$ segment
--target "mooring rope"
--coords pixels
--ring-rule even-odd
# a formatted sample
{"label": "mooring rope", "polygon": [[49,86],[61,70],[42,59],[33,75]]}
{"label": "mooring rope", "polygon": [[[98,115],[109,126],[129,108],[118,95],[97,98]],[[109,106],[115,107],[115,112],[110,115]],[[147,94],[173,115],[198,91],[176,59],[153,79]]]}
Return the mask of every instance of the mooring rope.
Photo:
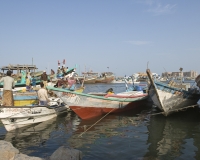
{"label": "mooring rope", "polygon": [[117,108],[113,108],[113,109],[101,118],[87,129],[78,136],[79,137],[83,137],[81,136],[85,133],[91,128],[99,122],[109,114],[115,109]]}
{"label": "mooring rope", "polygon": [[[176,112],[180,111],[184,111],[188,109],[189,108],[193,108],[199,106],[197,104],[195,105],[193,105],[185,107],[178,109],[170,110],[170,112],[175,112],[176,110]],[[163,114],[165,114],[165,112],[158,112],[160,113],[148,114],[151,116]]]}

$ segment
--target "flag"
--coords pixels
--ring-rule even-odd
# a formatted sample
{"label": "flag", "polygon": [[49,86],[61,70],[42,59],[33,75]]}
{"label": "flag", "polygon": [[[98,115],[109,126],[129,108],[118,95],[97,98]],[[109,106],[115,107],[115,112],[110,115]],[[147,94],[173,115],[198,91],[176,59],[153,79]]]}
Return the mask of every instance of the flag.
{"label": "flag", "polygon": [[63,61],[63,64],[65,64],[65,58]]}
{"label": "flag", "polygon": [[60,66],[60,63],[58,59],[58,66]]}

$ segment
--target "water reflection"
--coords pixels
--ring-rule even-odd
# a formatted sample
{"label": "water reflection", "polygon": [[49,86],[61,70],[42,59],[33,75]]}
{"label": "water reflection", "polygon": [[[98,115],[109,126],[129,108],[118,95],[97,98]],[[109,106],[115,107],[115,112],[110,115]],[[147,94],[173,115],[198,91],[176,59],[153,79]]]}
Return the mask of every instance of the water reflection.
{"label": "water reflection", "polygon": [[[116,146],[121,145],[127,145],[124,142],[137,135],[139,133],[135,132],[134,135],[131,127],[136,127],[141,126],[149,110],[149,106],[144,106],[132,112],[121,114],[111,114],[101,120],[99,123],[95,124],[102,117],[98,117],[94,119],[88,120],[81,120],[75,113],[71,112],[64,116],[53,119],[48,121],[23,128],[16,130],[12,132],[7,132],[3,139],[12,143],[22,153],[27,154],[31,156],[46,157],[51,155],[56,149],[63,145],[69,147],[77,148],[83,151],[85,157],[87,160],[90,155],[92,159],[96,156],[100,159],[102,159],[102,153],[109,151],[114,153],[112,147],[107,150],[108,145]],[[81,136],[80,136],[88,127],[92,127]],[[124,150],[122,155],[126,154],[127,150]],[[120,149],[115,151],[119,152]],[[95,148],[98,146],[98,150]],[[108,155],[109,159],[111,157]],[[93,127],[90,126],[95,125]]]}
{"label": "water reflection", "polygon": [[[70,136],[73,132],[73,128],[75,130],[73,126],[77,125],[77,120],[75,124],[73,124],[74,120],[73,120],[75,116],[69,112],[69,113],[61,115],[50,120],[40,123],[17,129],[10,132],[6,132],[5,136],[1,138],[4,140],[12,143],[14,147],[15,147],[25,154],[32,155],[40,157],[45,157],[45,155],[49,155],[53,153],[63,142],[62,137],[66,136]],[[48,148],[50,152],[47,153],[45,150],[47,150]]]}
{"label": "water reflection", "polygon": [[0,138],[10,142],[23,153],[31,156],[46,157],[51,155],[55,150],[61,146],[71,147],[76,148],[82,151],[84,156],[83,160],[104,159],[134,159],[138,160],[145,159],[157,160],[164,159],[198,159],[200,156],[200,115],[199,111],[192,109],[172,115],[168,117],[164,117],[163,115],[149,116],[152,110],[148,105],[128,113],[110,114],[97,123],[96,122],[103,117],[98,117],[94,119],[86,120],[81,120],[74,112],[70,112],[65,115],[56,118],[36,125],[30,126],[11,132],[3,132],[0,126]]}
{"label": "water reflection", "polygon": [[5,136],[4,140],[12,142],[16,147],[20,147],[20,148],[24,146],[27,142],[31,144],[32,145],[38,145],[38,143],[45,143],[45,140],[49,139],[51,131],[55,128],[56,122],[56,118],[54,118],[50,120],[43,123],[33,124],[35,125],[30,125],[30,126],[15,130],[16,131],[7,132]]}
{"label": "water reflection", "polygon": [[[68,140],[71,146],[75,148],[79,148],[84,154],[84,159],[130,159],[142,156],[142,152],[138,151],[142,147],[143,147],[147,140],[147,135],[145,130],[146,128],[145,124],[148,119],[145,119],[148,117],[149,109],[146,105],[142,108],[139,108],[133,112],[125,113],[117,115],[115,114],[111,114],[106,117],[96,124],[95,124],[100,118],[96,118],[91,120],[82,120],[77,127],[77,129],[73,134]],[[143,136],[144,133],[146,136]],[[142,141],[142,143],[138,143]],[[86,129],[91,128],[88,130]]]}
{"label": "water reflection", "polygon": [[195,109],[191,109],[184,112],[181,112],[168,117],[164,117],[163,115],[152,116],[150,119],[148,127],[149,133],[148,139],[147,142],[149,146],[148,148],[148,152],[146,153],[144,157],[154,159],[186,159],[186,157],[192,159],[198,159],[199,156],[200,158],[200,150],[197,148],[200,148],[200,134],[199,136],[200,128],[200,120],[199,111]]}

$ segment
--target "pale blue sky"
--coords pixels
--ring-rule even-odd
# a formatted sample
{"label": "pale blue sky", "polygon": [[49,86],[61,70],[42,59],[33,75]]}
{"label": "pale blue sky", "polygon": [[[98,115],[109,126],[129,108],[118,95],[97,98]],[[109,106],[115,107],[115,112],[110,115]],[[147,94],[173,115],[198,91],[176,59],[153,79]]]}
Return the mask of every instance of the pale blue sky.
{"label": "pale blue sky", "polygon": [[150,70],[159,74],[165,72],[164,68],[168,71],[178,71],[181,66],[184,71],[196,70],[200,74],[200,68],[199,64],[200,58],[200,0],[136,0],[38,0],[20,0],[14,1],[0,0],[0,58],[1,60],[0,67],[10,64],[32,64],[32,59],[41,71],[47,68],[56,70],[58,60],[66,59],[66,66],[73,67],[77,64],[81,71],[93,70],[95,72],[103,72],[108,70],[114,72],[118,76],[130,75],[136,72],[145,72],[147,67],[148,61]]}

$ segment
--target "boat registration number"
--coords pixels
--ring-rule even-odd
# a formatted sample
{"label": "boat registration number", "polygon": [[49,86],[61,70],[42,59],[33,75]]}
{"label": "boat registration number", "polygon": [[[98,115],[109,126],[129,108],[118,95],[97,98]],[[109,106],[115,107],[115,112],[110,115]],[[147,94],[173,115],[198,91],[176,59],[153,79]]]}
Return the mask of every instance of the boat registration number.
{"label": "boat registration number", "polygon": [[29,109],[17,108],[6,108],[5,110],[4,108],[4,112],[23,112]]}

